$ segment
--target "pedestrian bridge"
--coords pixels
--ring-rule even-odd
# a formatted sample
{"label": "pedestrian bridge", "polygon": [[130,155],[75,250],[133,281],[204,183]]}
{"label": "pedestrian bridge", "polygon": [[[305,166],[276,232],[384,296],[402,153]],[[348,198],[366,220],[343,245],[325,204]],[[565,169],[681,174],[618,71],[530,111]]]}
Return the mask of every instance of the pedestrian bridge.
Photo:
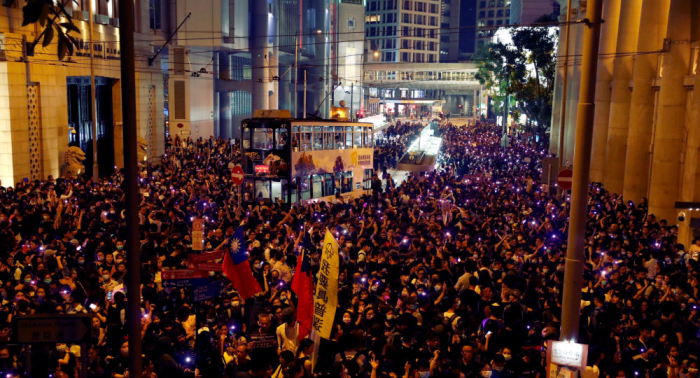
{"label": "pedestrian bridge", "polygon": [[480,85],[475,76],[478,68],[476,63],[467,62],[463,63],[371,63],[364,65],[364,84],[379,87],[386,87],[396,85],[412,89],[422,89],[429,90],[434,89],[454,91],[468,91],[479,89]]}

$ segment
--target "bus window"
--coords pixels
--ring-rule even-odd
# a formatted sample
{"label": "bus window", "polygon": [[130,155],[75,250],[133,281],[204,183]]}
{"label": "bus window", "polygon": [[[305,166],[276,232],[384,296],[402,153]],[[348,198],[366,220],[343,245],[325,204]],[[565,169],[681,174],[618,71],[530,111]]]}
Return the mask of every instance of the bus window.
{"label": "bus window", "polygon": [[352,135],[353,127],[351,126],[346,126],[345,129],[345,134],[346,134],[345,138],[346,144],[346,148],[352,148],[353,146],[353,133]]}
{"label": "bus window", "polygon": [[293,126],[292,131],[292,150],[296,152],[299,151],[300,141],[300,136],[299,127],[297,126]]}
{"label": "bus window", "polygon": [[365,148],[369,148],[372,147],[371,142],[371,128],[367,127],[364,127],[363,130],[363,145]]}
{"label": "bus window", "polygon": [[361,148],[362,146],[362,132],[363,127],[359,126],[358,126],[356,127],[355,128],[355,147],[357,148]]}
{"label": "bus window", "polygon": [[255,202],[270,202],[271,195],[270,186],[270,180],[255,180]]}
{"label": "bus window", "polygon": [[286,202],[286,183],[283,179],[282,182],[272,181],[271,184],[271,199],[273,203]]}
{"label": "bus window", "polygon": [[254,196],[254,192],[253,188],[254,186],[254,182],[252,181],[246,181],[244,182],[243,193],[243,199],[246,201],[250,201],[252,200]]}
{"label": "bus window", "polygon": [[334,177],[333,179],[334,174],[330,173],[328,173],[324,175],[323,180],[324,178],[323,187],[323,195],[326,196],[330,196],[335,194],[334,187]]}
{"label": "bus window", "polygon": [[311,150],[311,140],[312,132],[311,134],[312,129],[311,126],[302,126],[301,141],[301,150],[303,151],[307,151]]}
{"label": "bus window", "polygon": [[364,169],[363,174],[363,189],[366,190],[371,190],[371,181],[373,174],[373,169]]}
{"label": "bus window", "polygon": [[322,176],[320,175],[313,175],[312,178],[312,186],[313,184],[312,193],[312,198],[318,198],[323,197],[323,190],[322,185],[323,187]]}
{"label": "bus window", "polygon": [[285,128],[280,128],[276,130],[275,131],[276,149],[284,149],[286,146],[288,139],[288,130]]}
{"label": "bus window", "polygon": [[253,140],[253,149],[271,150],[273,146],[273,129],[269,128],[260,128],[254,129]]}
{"label": "bus window", "polygon": [[342,149],[344,148],[345,138],[344,127],[342,126],[335,126],[335,142],[336,144],[335,149]]}
{"label": "bus window", "polygon": [[245,128],[243,129],[242,140],[242,147],[245,149],[250,149],[250,130],[249,128]]}
{"label": "bus window", "polygon": [[297,193],[300,193],[300,200],[307,200],[311,198],[310,195],[310,189],[309,176],[304,176],[299,178],[295,179],[297,183],[297,187],[298,187]]}
{"label": "bus window", "polygon": [[353,171],[348,171],[341,173],[342,175],[342,182],[341,193],[349,193],[353,191]]}
{"label": "bus window", "polygon": [[327,150],[331,150],[335,149],[335,139],[333,131],[333,126],[324,126],[324,149]]}
{"label": "bus window", "polygon": [[291,203],[295,203],[298,202],[297,193],[297,179],[293,179],[292,184],[290,187],[291,191]]}
{"label": "bus window", "polygon": [[313,129],[313,149],[316,150],[322,150],[323,148],[323,127],[321,126],[314,126]]}

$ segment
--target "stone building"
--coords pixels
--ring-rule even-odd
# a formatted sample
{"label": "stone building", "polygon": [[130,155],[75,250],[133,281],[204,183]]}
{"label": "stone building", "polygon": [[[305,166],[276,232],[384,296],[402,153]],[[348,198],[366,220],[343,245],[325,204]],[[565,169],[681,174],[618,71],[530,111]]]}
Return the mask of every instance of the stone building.
{"label": "stone building", "polygon": [[[697,232],[700,219],[700,177],[698,150],[700,146],[700,96],[694,96],[695,83],[700,83],[697,73],[700,44],[700,9],[694,0],[622,0],[604,2],[596,87],[591,181],[603,183],[609,191],[623,194],[624,199],[638,203],[643,197],[648,199],[650,213],[679,226],[679,241],[687,246]],[[570,26],[569,50],[565,51],[565,26],[561,26],[556,83],[554,97],[550,148],[552,153],[562,154],[565,164],[573,161],[577,108],[581,79],[581,56],[585,24]],[[584,19],[586,1],[572,0],[572,23]],[[566,20],[566,0],[560,0],[562,23]],[[562,109],[564,91],[566,91],[566,107]],[[568,79],[567,87],[563,88],[564,74]],[[684,221],[678,220],[681,213],[685,214]]]}

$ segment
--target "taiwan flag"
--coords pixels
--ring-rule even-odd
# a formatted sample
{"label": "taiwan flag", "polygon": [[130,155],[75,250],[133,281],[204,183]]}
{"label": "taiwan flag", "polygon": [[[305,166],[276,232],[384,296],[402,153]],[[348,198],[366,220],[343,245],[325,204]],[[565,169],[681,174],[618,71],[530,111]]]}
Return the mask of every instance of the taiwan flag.
{"label": "taiwan flag", "polygon": [[245,245],[243,227],[238,226],[230,240],[229,245],[229,251],[225,254],[223,264],[223,273],[232,282],[234,287],[238,292],[242,299],[245,300],[262,291],[257,281],[253,276],[248,259],[248,254]]}
{"label": "taiwan flag", "polygon": [[292,280],[291,287],[294,292],[298,297],[297,314],[297,320],[299,324],[298,340],[302,340],[310,333],[313,319],[313,289],[311,273],[311,265],[309,261],[308,254],[309,248],[304,248],[298,259],[294,276]]}

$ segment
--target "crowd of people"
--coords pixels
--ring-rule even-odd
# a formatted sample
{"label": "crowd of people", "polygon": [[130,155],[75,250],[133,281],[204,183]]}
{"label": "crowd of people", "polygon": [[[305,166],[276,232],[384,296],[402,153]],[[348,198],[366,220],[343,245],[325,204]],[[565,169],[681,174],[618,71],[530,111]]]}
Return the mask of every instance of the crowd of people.
{"label": "crowd of people", "polygon": [[410,147],[410,143],[417,138],[425,126],[423,122],[399,121],[390,125],[383,131],[383,136],[375,141],[374,162],[375,171],[385,171],[388,169],[395,169],[397,164],[406,152],[407,148]]}
{"label": "crowd of people", "polygon": [[[141,279],[144,377],[405,377],[545,377],[546,341],[559,338],[569,200],[540,185],[538,160],[547,154],[545,147],[517,139],[505,151],[500,145],[500,128],[480,122],[470,127],[440,125],[444,144],[437,171],[421,177],[410,175],[401,185],[341,203],[312,203],[285,208],[278,204],[239,207],[228,169],[237,156],[235,144],[222,139],[171,141],[159,165],[143,167],[140,180]],[[121,172],[97,182],[81,177],[22,182],[11,188],[0,187],[0,371],[6,377],[77,377],[84,368],[88,377],[128,378],[129,349],[123,283],[126,272],[123,178]],[[595,184],[590,189],[579,341],[589,345],[587,377],[698,377],[700,272],[698,266],[700,242],[687,250],[676,241],[677,227],[648,213],[645,201],[634,203]],[[162,276],[166,270],[187,268],[187,258],[192,252],[191,227],[195,216],[206,220],[205,252],[222,248],[240,224],[244,228],[251,269],[263,292],[245,301],[219,272],[209,272],[211,282],[222,281],[221,295],[195,303],[191,288],[169,286]],[[311,265],[312,277],[316,277],[325,229],[336,235],[340,248],[338,307],[330,340],[322,340],[312,371],[313,342],[309,338],[298,340],[297,295],[290,288],[303,231],[312,230],[309,244],[303,243]],[[85,350],[73,344],[12,344],[12,318],[29,314],[69,314],[92,313],[92,341]],[[83,367],[79,361],[84,352],[88,360]]]}

